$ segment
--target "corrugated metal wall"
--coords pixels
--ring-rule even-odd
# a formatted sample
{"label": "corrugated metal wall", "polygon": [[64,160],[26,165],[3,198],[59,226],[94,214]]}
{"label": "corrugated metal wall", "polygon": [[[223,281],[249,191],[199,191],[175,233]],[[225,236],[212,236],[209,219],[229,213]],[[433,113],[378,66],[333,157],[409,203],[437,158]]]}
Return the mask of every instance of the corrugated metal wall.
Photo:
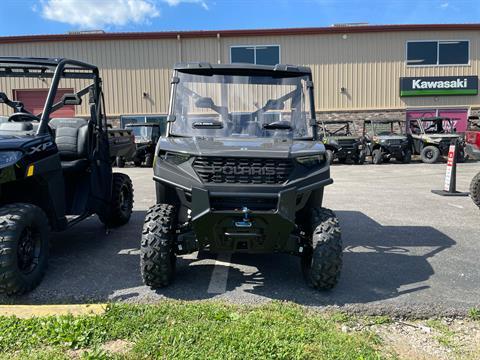
{"label": "corrugated metal wall", "polygon": [[[187,61],[230,62],[229,47],[233,45],[276,44],[281,45],[281,62],[312,66],[316,91],[316,106],[319,111],[335,111],[389,109],[398,109],[410,107],[480,106],[480,96],[459,96],[399,98],[399,77],[404,76],[435,76],[478,75],[480,68],[480,34],[475,31],[443,31],[438,32],[409,32],[355,33],[344,36],[340,34],[323,35],[239,37],[186,39],[89,41],[0,44],[0,55],[11,55],[53,57],[69,57],[97,64],[100,68],[104,83],[108,113],[113,116],[129,114],[167,113],[168,104],[170,69],[176,61]],[[405,44],[407,40],[421,40],[425,39],[446,40],[470,40],[470,66],[406,67],[405,62]],[[49,83],[23,79],[11,80],[0,79],[1,89],[11,97],[13,89],[44,87]],[[345,93],[339,92],[342,87],[347,88]],[[72,86],[66,82],[64,87]]]}

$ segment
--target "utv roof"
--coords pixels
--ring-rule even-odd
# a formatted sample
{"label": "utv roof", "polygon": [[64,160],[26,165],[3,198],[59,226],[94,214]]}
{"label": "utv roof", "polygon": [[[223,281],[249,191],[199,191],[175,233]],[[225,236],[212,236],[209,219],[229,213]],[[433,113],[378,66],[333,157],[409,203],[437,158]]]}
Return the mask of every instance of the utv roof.
{"label": "utv roof", "polygon": [[191,73],[200,74],[206,74],[217,73],[219,74],[262,75],[293,76],[311,75],[311,70],[309,67],[284,64],[279,64],[271,66],[265,65],[259,65],[243,63],[227,64],[214,64],[203,62],[189,62],[187,63],[178,63],[174,65],[174,70]]}
{"label": "utv roof", "polygon": [[447,117],[420,117],[416,119],[422,121],[436,121],[451,120],[451,118]]}
{"label": "utv roof", "polygon": [[353,120],[323,120],[325,121],[321,121],[325,124],[342,124],[351,123],[355,121]]}
{"label": "utv roof", "polygon": [[380,123],[384,123],[401,122],[405,122],[405,120],[403,119],[365,119],[364,122],[367,123],[374,123],[372,122]]}
{"label": "utv roof", "polygon": [[[56,76],[75,79],[93,79],[99,77],[99,71],[96,66],[80,61],[64,58],[48,58],[26,57],[16,57],[4,56],[0,58],[0,77],[46,78],[52,78]],[[59,69],[62,71],[57,71]]]}
{"label": "utv roof", "polygon": [[130,123],[125,125],[127,127],[158,127],[161,125],[157,123]]}

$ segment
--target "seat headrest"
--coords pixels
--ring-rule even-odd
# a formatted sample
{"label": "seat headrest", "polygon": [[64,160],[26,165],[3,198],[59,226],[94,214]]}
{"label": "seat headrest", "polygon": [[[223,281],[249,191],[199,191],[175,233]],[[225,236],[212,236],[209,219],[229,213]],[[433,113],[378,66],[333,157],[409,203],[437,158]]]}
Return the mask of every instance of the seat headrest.
{"label": "seat headrest", "polygon": [[29,131],[33,130],[33,127],[32,123],[28,122],[3,122],[5,123],[0,123],[0,131]]}
{"label": "seat headrest", "polygon": [[87,124],[87,120],[86,120],[82,118],[55,118],[50,120],[49,124],[51,128],[56,129],[60,127],[64,127],[79,128],[82,126]]}

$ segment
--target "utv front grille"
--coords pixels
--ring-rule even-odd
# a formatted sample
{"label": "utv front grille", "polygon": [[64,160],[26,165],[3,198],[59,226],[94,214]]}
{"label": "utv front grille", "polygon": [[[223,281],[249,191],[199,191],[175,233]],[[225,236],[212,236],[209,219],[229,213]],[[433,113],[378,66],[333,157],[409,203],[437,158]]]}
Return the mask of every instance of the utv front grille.
{"label": "utv front grille", "polygon": [[354,148],[356,142],[349,140],[339,140],[338,143],[340,147],[345,148]]}
{"label": "utv front grille", "polygon": [[390,143],[388,144],[395,145],[401,145],[403,141],[404,140],[398,139],[392,139],[388,141]]}
{"label": "utv front grille", "polygon": [[293,165],[292,160],[278,159],[246,158],[199,157],[193,161],[193,167],[204,183],[234,183],[257,184],[281,184],[287,181],[293,169]]}

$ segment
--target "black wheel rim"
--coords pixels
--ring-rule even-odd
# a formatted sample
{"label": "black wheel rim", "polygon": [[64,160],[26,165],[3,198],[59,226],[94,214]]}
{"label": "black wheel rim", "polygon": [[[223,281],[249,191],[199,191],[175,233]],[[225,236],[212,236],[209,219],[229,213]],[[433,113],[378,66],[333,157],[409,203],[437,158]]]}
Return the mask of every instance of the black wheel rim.
{"label": "black wheel rim", "polygon": [[431,150],[427,150],[429,151],[426,151],[425,155],[427,159],[432,159],[433,157],[433,152]]}
{"label": "black wheel rim", "polygon": [[17,255],[18,267],[21,272],[25,274],[31,273],[37,266],[39,262],[41,250],[41,237],[39,233],[30,227],[26,227],[23,231],[19,239]]}
{"label": "black wheel rim", "polygon": [[128,214],[130,210],[132,201],[131,200],[131,195],[129,190],[127,186],[123,186],[120,192],[119,197],[120,211],[121,211],[123,215],[128,215]]}

